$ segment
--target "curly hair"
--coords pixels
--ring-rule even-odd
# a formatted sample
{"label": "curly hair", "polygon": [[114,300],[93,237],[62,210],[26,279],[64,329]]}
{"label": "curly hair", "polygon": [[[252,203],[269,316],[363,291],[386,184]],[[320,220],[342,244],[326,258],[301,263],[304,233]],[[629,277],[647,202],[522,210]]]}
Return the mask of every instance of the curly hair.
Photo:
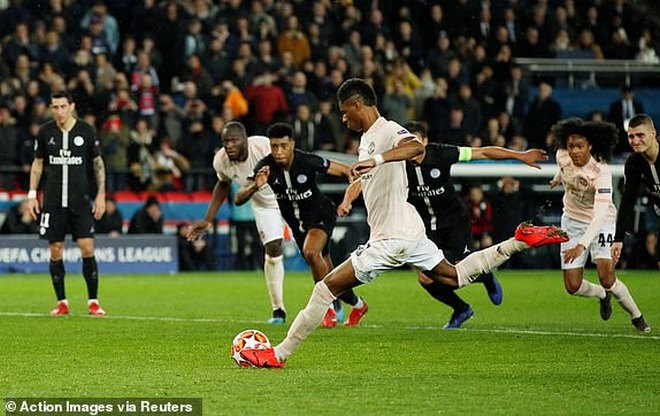
{"label": "curly hair", "polygon": [[551,133],[554,139],[555,148],[567,149],[568,138],[572,135],[577,135],[585,137],[592,147],[591,151],[591,155],[599,162],[603,161],[607,162],[611,159],[614,146],[618,143],[619,135],[618,130],[614,124],[606,122],[588,121],[586,122],[579,118],[570,118],[561,121],[552,126]]}

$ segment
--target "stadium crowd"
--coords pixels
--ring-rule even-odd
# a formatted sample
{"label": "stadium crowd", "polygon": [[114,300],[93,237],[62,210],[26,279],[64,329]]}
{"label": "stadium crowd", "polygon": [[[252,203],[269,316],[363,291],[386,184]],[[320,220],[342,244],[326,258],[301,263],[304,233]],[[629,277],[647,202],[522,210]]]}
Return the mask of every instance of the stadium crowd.
{"label": "stadium crowd", "polygon": [[[644,62],[660,62],[659,24],[644,11],[653,2],[549,0],[372,1],[228,0],[0,0],[0,190],[27,189],[35,133],[49,115],[47,99],[52,91],[67,89],[73,94],[79,116],[96,127],[108,173],[107,190],[158,191],[211,189],[215,181],[210,165],[214,153],[222,144],[220,134],[226,122],[238,119],[247,126],[249,134],[264,134],[269,124],[285,120],[294,126],[298,147],[304,150],[326,150],[355,154],[359,138],[342,125],[334,94],[342,81],[350,77],[363,77],[374,86],[383,115],[402,124],[419,119],[428,126],[430,140],[465,146],[501,145],[517,150],[533,148],[549,149],[548,129],[562,117],[562,104],[553,98],[554,77],[530,77],[513,59],[517,57],[545,58],[635,59]],[[644,109],[626,86],[618,107],[613,102],[610,114],[594,113],[593,118],[613,121],[621,128],[625,118]],[[475,216],[487,204],[473,200]],[[629,151],[625,138],[619,152]],[[488,221],[492,223],[489,209],[483,209]]]}

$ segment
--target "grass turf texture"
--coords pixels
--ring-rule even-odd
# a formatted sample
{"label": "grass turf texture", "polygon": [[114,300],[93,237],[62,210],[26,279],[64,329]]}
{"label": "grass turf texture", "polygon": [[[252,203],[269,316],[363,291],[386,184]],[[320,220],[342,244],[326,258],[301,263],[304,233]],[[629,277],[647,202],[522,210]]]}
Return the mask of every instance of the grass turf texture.
{"label": "grass turf texture", "polygon": [[[87,317],[83,277],[69,274],[67,288],[72,317],[44,316],[55,304],[48,276],[0,276],[0,397],[203,397],[204,415],[263,413],[273,414],[532,414],[660,414],[660,277],[657,272],[620,272],[654,331],[647,335],[635,332],[627,316],[613,300],[614,314],[609,322],[600,321],[597,300],[569,297],[563,290],[560,271],[526,272],[501,271],[498,275],[505,292],[503,306],[490,305],[482,285],[477,284],[460,291],[476,312],[460,331],[441,330],[451,311],[430,298],[417,284],[411,272],[392,272],[357,290],[368,300],[370,310],[359,328],[318,329],[292,356],[283,370],[238,369],[229,358],[230,342],[239,331],[253,327],[264,331],[275,344],[282,339],[288,326],[272,326],[262,323],[270,316],[266,290],[260,272],[101,277],[101,300],[109,315],[104,318]],[[287,273],[284,293],[290,322],[307,301],[312,285],[308,273]],[[12,313],[39,314],[35,316],[17,316]]]}

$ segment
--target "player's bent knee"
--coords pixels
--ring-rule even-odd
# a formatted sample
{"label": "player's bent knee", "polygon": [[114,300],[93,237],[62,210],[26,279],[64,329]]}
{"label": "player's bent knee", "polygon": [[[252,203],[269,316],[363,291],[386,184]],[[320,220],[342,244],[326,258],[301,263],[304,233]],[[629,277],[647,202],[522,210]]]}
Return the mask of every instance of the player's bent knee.
{"label": "player's bent knee", "polygon": [[267,256],[274,257],[278,257],[282,255],[282,239],[278,239],[269,242],[264,245],[264,248]]}

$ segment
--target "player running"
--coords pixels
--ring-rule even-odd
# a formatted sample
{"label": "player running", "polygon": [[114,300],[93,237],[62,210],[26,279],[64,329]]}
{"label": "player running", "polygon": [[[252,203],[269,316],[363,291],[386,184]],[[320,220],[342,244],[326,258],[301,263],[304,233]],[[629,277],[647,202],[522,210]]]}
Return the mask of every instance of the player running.
{"label": "player running", "polygon": [[448,262],[434,243],[426,237],[423,221],[413,206],[407,202],[407,182],[404,162],[421,154],[425,150],[419,139],[398,124],[381,117],[376,106],[376,96],[372,87],[364,80],[354,78],[345,81],[339,88],[337,95],[343,121],[350,129],[363,132],[359,148],[359,161],[352,165],[352,174],[360,177],[370,230],[369,241],[355,250],[348,259],[329,273],[315,286],[308,304],[296,317],[283,341],[275,347],[261,350],[243,350],[240,355],[257,367],[283,367],[287,359],[299,345],[320,324],[329,306],[336,298],[347,290],[372,281],[386,271],[405,265],[413,266],[434,280],[460,288],[474,281],[480,274],[490,271],[504,262],[513,254],[534,247],[566,241],[566,234],[555,227],[540,227],[522,224],[517,228],[515,237],[483,250],[472,253],[455,266]]}
{"label": "player running", "polygon": [[[283,123],[275,123],[268,128],[267,134],[270,140],[271,154],[258,162],[254,170],[254,181],[243,187],[237,194],[235,198],[237,206],[243,204],[256,192],[267,183],[275,193],[280,211],[292,231],[296,243],[310,267],[315,282],[319,281],[332,270],[333,266],[328,250],[328,243],[335,225],[337,216],[335,204],[320,192],[316,182],[317,172],[335,176],[343,176],[350,179],[350,168],[346,165],[295,149],[294,131],[290,125]],[[344,325],[358,325],[360,318],[367,312],[367,304],[350,289],[338,297],[354,308]],[[336,326],[337,322],[342,320],[341,303],[336,301],[327,311],[323,320],[323,326],[330,328]]]}
{"label": "player running", "polygon": [[[597,297],[600,301],[600,315],[603,320],[608,320],[612,313],[611,300],[612,294],[622,307],[629,314],[635,329],[646,332],[650,331],[650,327],[646,322],[624,283],[616,277],[614,264],[610,251],[615,231],[616,209],[612,200],[612,175],[608,163],[618,137],[617,129],[613,124],[601,122],[584,122],[578,118],[571,118],[555,124],[551,130],[558,148],[556,158],[559,171],[550,183],[552,188],[562,183],[565,189],[563,199],[564,205],[561,226],[570,236],[570,240],[561,244],[564,284],[567,292],[572,295],[585,297]],[[600,285],[593,284],[583,278],[585,264],[589,255],[596,264]]]}
{"label": "player running", "polygon": [[[408,202],[413,205],[423,220],[427,237],[441,249],[448,260],[455,263],[469,254],[470,228],[467,209],[456,193],[450,178],[451,167],[454,163],[488,159],[497,160],[517,159],[535,168],[541,168],[535,162],[548,160],[547,152],[537,149],[531,149],[525,152],[519,152],[494,146],[479,148],[463,147],[434,143],[429,143],[425,127],[421,123],[411,122],[405,126],[409,132],[416,135],[424,146],[424,152],[406,163],[406,170],[409,191]],[[448,329],[457,329],[474,314],[472,307],[458,296],[454,287],[432,279],[418,271],[418,281],[430,295],[454,309],[451,318],[442,328]],[[491,302],[496,305],[501,304],[503,295],[501,286],[492,272],[487,272],[475,280],[484,283]],[[352,202],[360,193],[360,182],[356,181],[349,188],[342,203],[339,207],[339,213],[342,217],[350,212]]]}
{"label": "player running", "polygon": [[[195,222],[191,227],[187,235],[189,241],[199,237],[210,227],[217,213],[224,201],[231,193],[231,181],[236,182],[240,187],[249,183],[247,178],[252,175],[254,168],[259,161],[270,153],[270,144],[268,138],[264,136],[255,136],[247,137],[245,127],[239,122],[233,121],[226,124],[222,132],[224,147],[219,150],[214,157],[213,166],[219,179],[213,190],[211,200],[208,206],[203,220]],[[283,285],[284,273],[282,247],[283,235],[285,225],[276,202],[275,196],[269,187],[264,187],[255,192],[253,199],[252,206],[257,228],[265,250],[264,274],[273,312],[268,322],[272,324],[281,324],[285,322],[286,316],[283,299]]]}
{"label": "player running", "polygon": [[[657,215],[660,216],[660,144],[652,118],[645,114],[638,114],[631,118],[628,124],[628,140],[634,152],[626,161],[624,169],[625,179],[625,187],[617,217],[616,232],[611,250],[613,261],[618,262],[623,246],[623,241],[625,233],[631,230],[635,215],[634,204],[641,192],[641,185],[645,187]],[[660,269],[660,239],[656,239],[656,261]]]}

